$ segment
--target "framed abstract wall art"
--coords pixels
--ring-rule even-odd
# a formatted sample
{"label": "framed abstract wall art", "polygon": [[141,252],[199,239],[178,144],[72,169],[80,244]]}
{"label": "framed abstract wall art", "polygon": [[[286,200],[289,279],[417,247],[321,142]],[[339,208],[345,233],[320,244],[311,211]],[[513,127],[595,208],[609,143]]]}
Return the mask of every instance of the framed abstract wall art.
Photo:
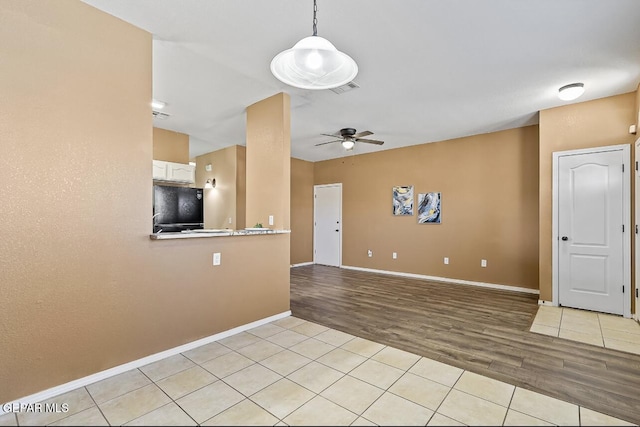
{"label": "framed abstract wall art", "polygon": [[393,186],[393,215],[413,215],[413,186]]}
{"label": "framed abstract wall art", "polygon": [[420,193],[418,196],[418,223],[430,223],[441,224],[441,192],[431,192],[429,193]]}

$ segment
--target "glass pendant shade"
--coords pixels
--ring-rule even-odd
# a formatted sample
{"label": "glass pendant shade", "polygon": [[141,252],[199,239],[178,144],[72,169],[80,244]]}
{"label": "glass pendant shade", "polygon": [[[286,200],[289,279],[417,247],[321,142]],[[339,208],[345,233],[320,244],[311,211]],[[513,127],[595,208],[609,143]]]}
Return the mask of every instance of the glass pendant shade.
{"label": "glass pendant shade", "polygon": [[351,139],[346,139],[342,142],[342,146],[347,150],[352,150],[355,144],[353,140]]}
{"label": "glass pendant shade", "polygon": [[338,51],[332,43],[322,37],[316,35],[303,38],[291,48],[280,53],[273,58],[270,68],[274,76],[281,81],[293,87],[316,90],[337,88],[353,80],[358,72],[358,67],[354,60],[343,52]]}
{"label": "glass pendant shade", "polygon": [[575,83],[571,84],[561,87],[559,90],[558,97],[562,100],[568,101],[576,99],[582,95],[585,91],[583,83]]}

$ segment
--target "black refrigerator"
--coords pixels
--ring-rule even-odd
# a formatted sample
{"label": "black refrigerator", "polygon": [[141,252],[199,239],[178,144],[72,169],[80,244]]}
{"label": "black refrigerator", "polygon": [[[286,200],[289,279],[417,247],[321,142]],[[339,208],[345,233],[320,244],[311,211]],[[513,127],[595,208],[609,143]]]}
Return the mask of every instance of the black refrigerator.
{"label": "black refrigerator", "polygon": [[172,186],[154,185],[153,190],[153,233],[164,232],[180,232],[185,230],[202,229],[204,225],[203,192],[203,188],[196,188]]}

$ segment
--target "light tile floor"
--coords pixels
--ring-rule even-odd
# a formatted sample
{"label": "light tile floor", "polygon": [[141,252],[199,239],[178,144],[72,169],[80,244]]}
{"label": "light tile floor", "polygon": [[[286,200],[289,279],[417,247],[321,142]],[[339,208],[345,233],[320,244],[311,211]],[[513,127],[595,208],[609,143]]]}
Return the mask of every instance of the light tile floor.
{"label": "light tile floor", "polygon": [[640,354],[640,325],[635,320],[613,315],[563,307],[540,306],[529,331],[533,332],[568,339],[607,348],[633,353]]}
{"label": "light tile floor", "polygon": [[351,425],[359,426],[382,425],[634,425],[619,419],[394,348],[360,338],[294,317],[288,317],[118,375],[50,399],[46,403],[69,404],[67,413],[11,413],[0,416],[0,425]]}

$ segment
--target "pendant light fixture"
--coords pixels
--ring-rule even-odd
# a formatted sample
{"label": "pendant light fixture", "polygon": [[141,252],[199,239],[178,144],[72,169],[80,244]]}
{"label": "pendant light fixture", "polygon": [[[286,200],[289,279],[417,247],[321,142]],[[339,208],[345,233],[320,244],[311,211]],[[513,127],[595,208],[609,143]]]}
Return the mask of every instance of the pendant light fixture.
{"label": "pendant light fixture", "polygon": [[353,80],[358,72],[358,67],[354,60],[346,54],[337,50],[331,42],[317,35],[317,7],[316,0],[314,0],[313,19],[313,35],[303,38],[290,49],[284,51],[275,56],[271,62],[271,71],[277,79],[291,86],[303,89],[319,90],[336,88]]}
{"label": "pendant light fixture", "polygon": [[576,99],[582,95],[585,91],[583,83],[574,83],[563,86],[559,89],[558,93],[558,97],[562,100],[568,101]]}

